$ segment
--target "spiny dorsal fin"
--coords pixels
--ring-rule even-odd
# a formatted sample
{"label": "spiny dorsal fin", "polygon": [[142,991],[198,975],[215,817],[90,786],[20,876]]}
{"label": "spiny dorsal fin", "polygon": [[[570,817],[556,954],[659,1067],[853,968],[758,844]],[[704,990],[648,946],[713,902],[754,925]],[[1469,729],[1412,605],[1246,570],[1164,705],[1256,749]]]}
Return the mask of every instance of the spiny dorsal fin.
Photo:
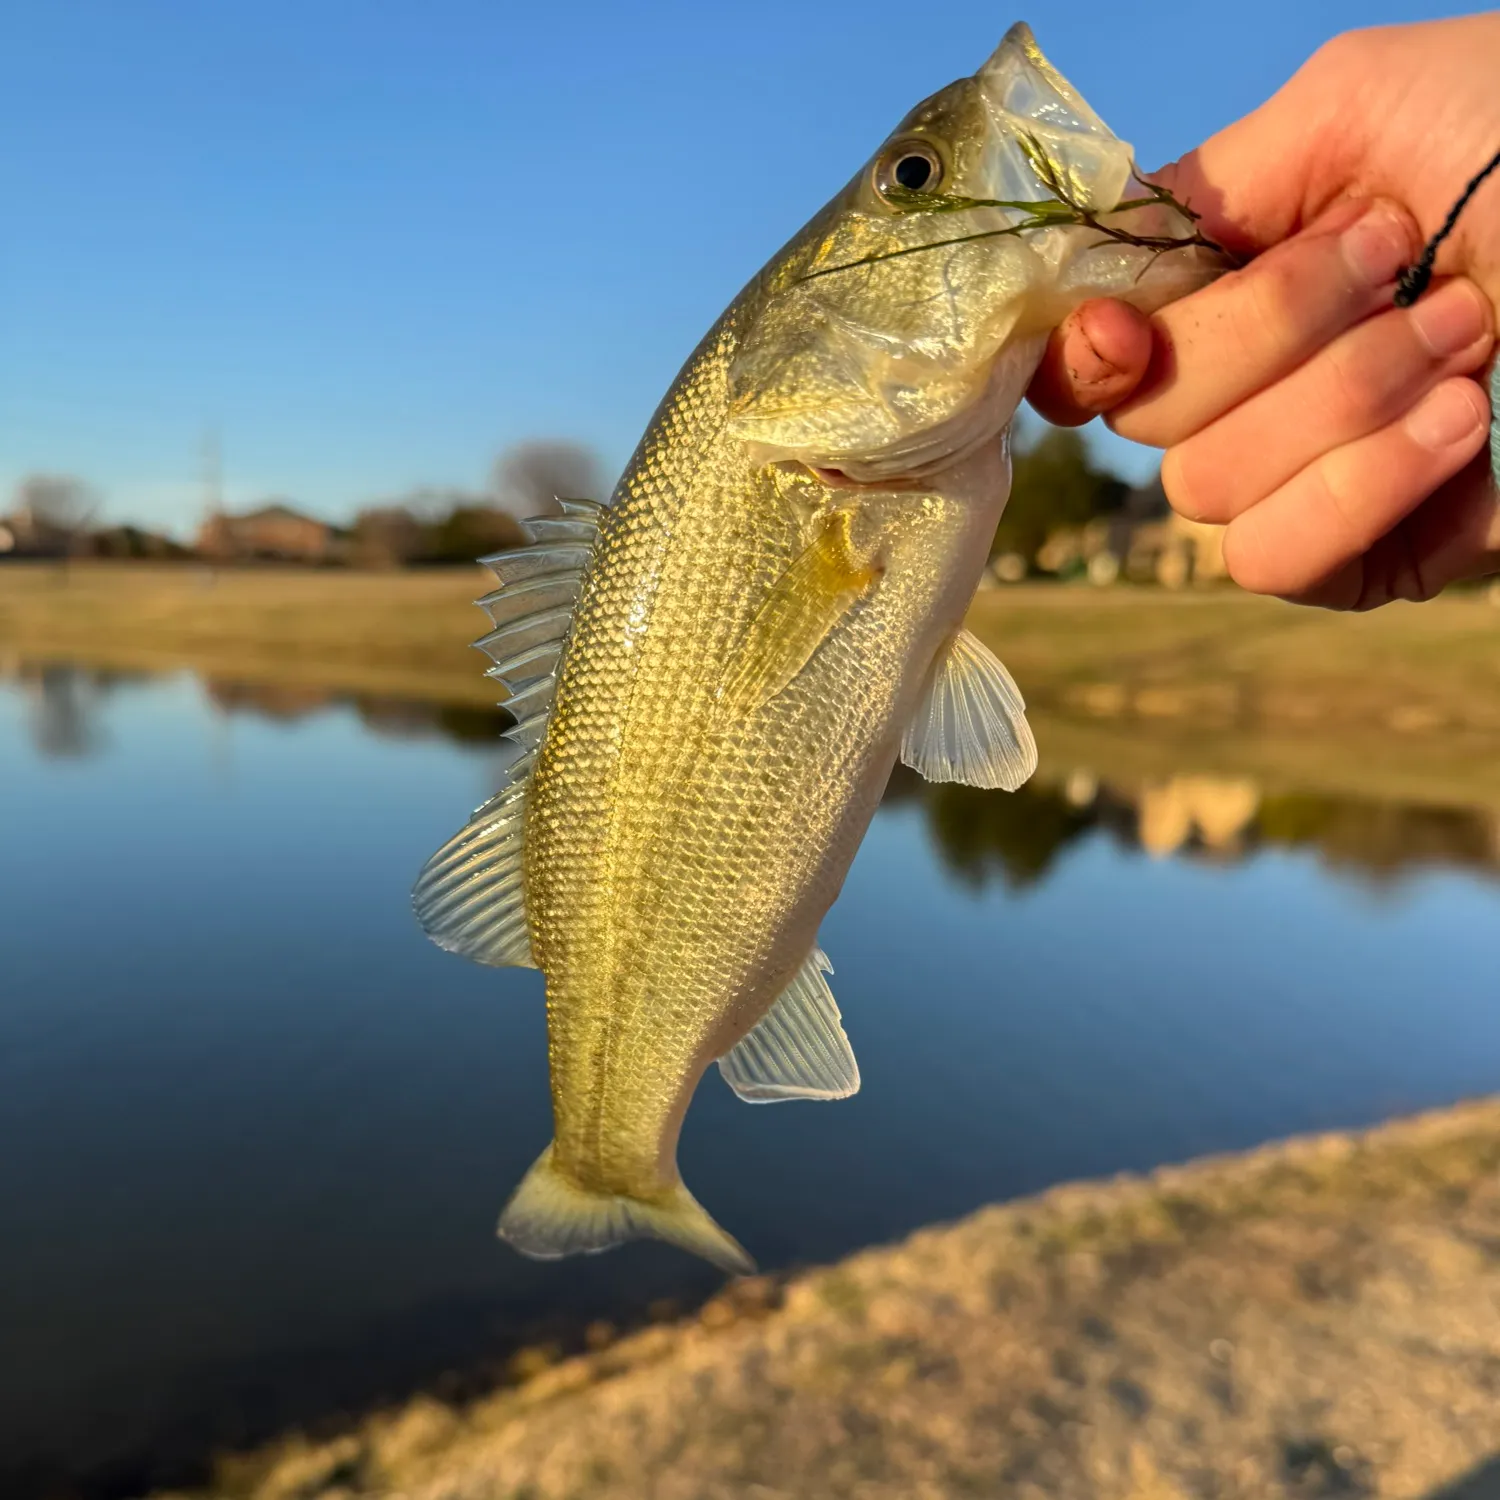
{"label": "spiny dorsal fin", "polygon": [[728,1053],[719,1059],[720,1071],[735,1093],[746,1102],[765,1103],[791,1099],[831,1100],[847,1097],[858,1091],[860,1081],[857,1063],[840,1022],[840,1012],[824,976],[833,970],[823,951],[815,947],[798,973],[764,1018]]}
{"label": "spiny dorsal fin", "polygon": [[526,790],[554,699],[558,670],[604,507],[587,500],[562,500],[562,516],[530,518],[520,524],[530,544],[481,559],[496,575],[498,587],[479,601],[495,628],[476,643],[494,661],[487,674],[501,683],[508,695],[505,704],[517,720],[502,736],[514,749],[503,787],[427,861],[413,891],[413,906],[424,931],[441,947],[487,965],[533,966],[522,878],[522,855]]}
{"label": "spiny dorsal fin", "polygon": [[1024,700],[1009,673],[988,648],[967,630],[959,630],[938,653],[916,713],[903,736],[899,759],[930,782],[958,782],[977,787],[1016,790],[1031,776],[1037,765],[1037,747],[1024,713]]}

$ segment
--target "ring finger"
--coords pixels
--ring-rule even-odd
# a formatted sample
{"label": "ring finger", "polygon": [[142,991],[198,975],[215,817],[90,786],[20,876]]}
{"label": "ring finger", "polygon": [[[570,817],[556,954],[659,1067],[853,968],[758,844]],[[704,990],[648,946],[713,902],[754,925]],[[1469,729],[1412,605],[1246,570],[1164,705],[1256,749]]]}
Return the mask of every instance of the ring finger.
{"label": "ring finger", "polygon": [[1409,515],[1429,495],[1471,461],[1485,444],[1489,414],[1486,394],[1474,380],[1455,378],[1440,383],[1399,421],[1327,453],[1230,523],[1224,534],[1224,559],[1230,574],[1248,591],[1295,597],[1315,596],[1318,602],[1348,608],[1359,602],[1357,597],[1333,599],[1327,585]]}
{"label": "ring finger", "polygon": [[1162,481],[1176,511],[1191,519],[1224,525],[1281,486],[1321,455],[1378,430],[1401,415],[1444,378],[1479,370],[1492,345],[1492,314],[1488,300],[1467,278],[1448,281],[1408,310],[1392,309],[1351,329],[1295,371],[1179,443],[1163,458]]}

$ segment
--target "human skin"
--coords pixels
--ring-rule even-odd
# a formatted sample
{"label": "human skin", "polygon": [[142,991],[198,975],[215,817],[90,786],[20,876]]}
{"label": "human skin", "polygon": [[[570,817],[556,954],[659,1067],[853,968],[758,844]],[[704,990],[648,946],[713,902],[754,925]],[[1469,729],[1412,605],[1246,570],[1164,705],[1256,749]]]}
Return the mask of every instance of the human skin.
{"label": "human skin", "polygon": [[1187,518],[1223,525],[1227,570],[1246,589],[1333,608],[1368,609],[1396,599],[1427,599],[1451,581],[1500,570],[1500,514],[1486,456],[1490,405],[1483,382],[1500,302],[1500,173],[1480,187],[1437,257],[1433,287],[1409,310],[1393,306],[1396,276],[1440,225],[1463,188],[1500,147],[1500,13],[1348,33],[1323,46],[1270,101],[1151,177],[1203,215],[1201,229],[1245,261],[1243,267],[1147,319],[1116,302],[1085,303],[1055,334],[1030,392],[1032,403],[1047,419],[1071,426],[1100,414],[1125,437],[1164,449],[1162,479],[1171,505]]}

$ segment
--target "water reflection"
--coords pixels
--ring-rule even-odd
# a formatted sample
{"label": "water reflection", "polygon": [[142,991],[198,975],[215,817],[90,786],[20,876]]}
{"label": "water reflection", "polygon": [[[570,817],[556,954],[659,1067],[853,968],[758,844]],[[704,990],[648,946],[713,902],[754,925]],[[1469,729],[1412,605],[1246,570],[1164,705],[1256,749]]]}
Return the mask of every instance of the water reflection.
{"label": "water reflection", "polygon": [[13,663],[0,672],[0,681],[10,680],[18,690],[24,709],[27,736],[39,757],[74,760],[97,753],[107,744],[100,711],[102,699],[122,679],[120,674],[79,670],[68,665]]}
{"label": "water reflection", "polygon": [[1105,835],[1116,847],[1145,854],[1230,863],[1251,858],[1262,848],[1308,849],[1326,869],[1377,885],[1424,868],[1454,868],[1493,878],[1500,874],[1500,815],[1491,809],[1388,802],[1321,792],[1265,792],[1247,779],[1180,774],[1134,786],[1113,785],[1080,768],[1056,782],[1041,777],[1011,797],[954,785],[930,786],[902,767],[893,778],[887,799],[920,801],[933,839],[949,870],[976,890],[995,880],[1016,891],[1047,877],[1064,851],[1090,834]]}
{"label": "water reflection", "polygon": [[225,715],[246,714],[288,722],[340,708],[352,710],[362,724],[375,735],[401,739],[439,738],[460,745],[492,748],[500,733],[512,720],[502,707],[422,702],[367,693],[341,693],[314,686],[238,682],[209,677],[203,681],[204,690],[211,704]]}
{"label": "water reflection", "polygon": [[[124,1495],[192,1477],[204,1453],[426,1388],[455,1394],[500,1372],[521,1341],[581,1338],[590,1320],[641,1317],[658,1297],[696,1301],[715,1281],[710,1269],[655,1245],[553,1267],[519,1260],[492,1241],[497,1202],[535,1158],[549,1126],[541,976],[463,964],[431,947],[409,915],[409,882],[437,836],[486,795],[503,710],[419,704],[310,687],[13,663],[0,669],[0,892],[0,1203],[7,1205],[0,1257],[0,1495]],[[1500,1076],[1500,1030],[1484,984],[1499,905],[1494,812],[1296,791],[1174,766],[1135,779],[1079,760],[1014,796],[927,785],[900,771],[822,933],[867,1086],[840,1107],[745,1110],[713,1076],[695,1098],[683,1145],[684,1176],[771,1268],[824,1259],[1062,1180],[1138,1169],[1304,1130],[1357,1124],[1494,1088]],[[1371,902],[1361,886],[1398,878],[1403,900]],[[87,861],[73,838],[87,806]]]}
{"label": "water reflection", "polygon": [[[1089,767],[1047,768],[1018,794],[1004,795],[956,785],[930,785],[899,765],[886,792],[886,803],[921,805],[933,843],[949,872],[975,891],[997,880],[1006,890],[1021,890],[1046,878],[1067,849],[1090,835],[1102,835],[1123,851],[1232,863],[1266,848],[1306,849],[1327,868],[1377,886],[1422,868],[1448,867],[1494,878],[1500,871],[1500,809],[1377,800],[1322,791],[1265,789],[1247,778],[1180,772],[1134,783],[1104,777]],[[289,725],[321,714],[350,713],[376,737],[439,741],[477,750],[490,750],[510,719],[502,707],[416,701],[299,683],[242,681],[208,676],[199,680],[208,703],[221,717],[248,716]],[[43,758],[77,758],[98,753],[108,745],[107,706],[115,692],[153,680],[149,674],[56,663],[0,662],[0,679],[21,689],[31,747]]]}
{"label": "water reflection", "polygon": [[[331,712],[352,712],[363,726],[378,736],[402,739],[437,739],[460,745],[490,748],[511,719],[502,707],[413,701],[374,693],[340,691],[315,684],[238,680],[207,675],[198,678],[208,704],[222,717],[249,716],[288,725]],[[159,674],[85,665],[0,659],[0,685],[11,685],[28,706],[29,741],[42,758],[63,758],[94,753],[107,746],[106,717],[109,701],[119,690],[160,680]]]}

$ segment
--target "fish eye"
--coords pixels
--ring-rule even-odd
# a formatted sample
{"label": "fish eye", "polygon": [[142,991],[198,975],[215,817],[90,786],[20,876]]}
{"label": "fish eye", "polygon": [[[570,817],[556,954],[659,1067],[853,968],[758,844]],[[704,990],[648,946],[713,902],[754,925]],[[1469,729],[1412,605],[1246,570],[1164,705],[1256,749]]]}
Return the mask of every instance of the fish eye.
{"label": "fish eye", "polygon": [[892,202],[892,195],[902,192],[931,192],[937,189],[943,178],[943,160],[931,145],[921,139],[895,142],[877,161],[874,176],[874,189],[886,202]]}

